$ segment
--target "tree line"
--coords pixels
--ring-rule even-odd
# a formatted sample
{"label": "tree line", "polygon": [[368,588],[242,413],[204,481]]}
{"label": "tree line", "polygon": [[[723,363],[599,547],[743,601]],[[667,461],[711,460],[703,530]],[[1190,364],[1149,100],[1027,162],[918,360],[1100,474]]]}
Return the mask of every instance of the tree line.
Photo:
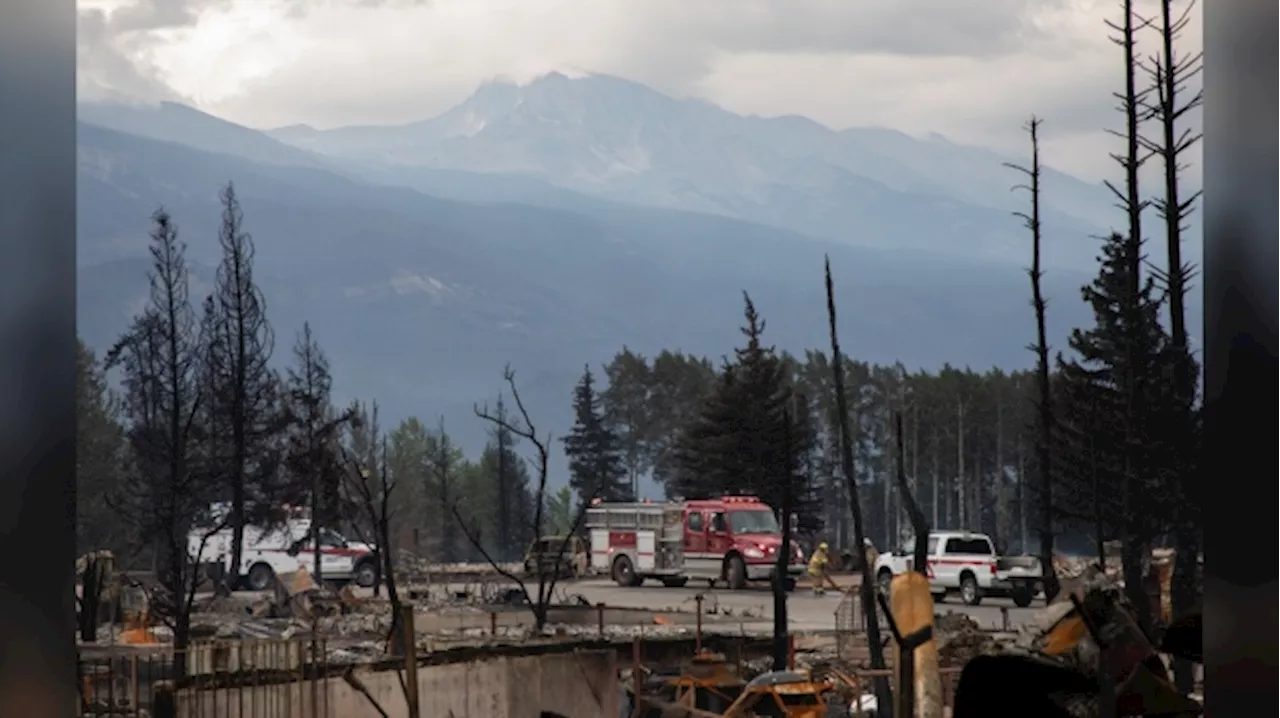
{"label": "tree line", "polygon": [[[780,427],[786,409],[792,420],[792,456],[780,458],[804,478],[797,494],[797,513],[802,533],[820,534],[835,545],[851,545],[845,483],[839,468],[839,431],[829,355],[814,349],[799,356],[765,345],[763,319],[747,297],[744,347],[718,367],[708,359],[665,349],[651,359],[625,347],[599,371],[609,381],[598,393],[603,428],[611,434],[624,480],[618,497],[628,497],[641,477],[650,476],[671,496],[697,497],[754,491],[777,506],[780,489],[768,477],[787,471],[770,466],[771,457],[783,455],[778,446],[754,438],[764,436],[782,440],[767,427]],[[1033,380],[1030,371],[1007,372],[995,367],[981,372],[944,365],[939,371],[907,370],[903,365],[881,366],[845,357],[843,361],[850,406],[857,483],[865,489],[870,536],[878,546],[896,546],[910,533],[895,480],[894,415],[903,415],[905,439],[905,470],[924,511],[936,526],[964,527],[985,531],[1016,548],[1027,545],[1029,512],[1024,509],[1031,489],[1024,490],[1032,459]]]}

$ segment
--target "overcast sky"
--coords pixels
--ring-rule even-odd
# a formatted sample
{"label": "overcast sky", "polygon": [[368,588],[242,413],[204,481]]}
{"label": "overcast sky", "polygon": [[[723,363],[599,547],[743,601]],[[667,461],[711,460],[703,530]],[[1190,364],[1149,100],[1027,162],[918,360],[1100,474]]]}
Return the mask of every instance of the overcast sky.
{"label": "overcast sky", "polygon": [[[831,127],[884,126],[915,134],[936,132],[953,140],[1022,153],[1027,142],[1020,126],[1031,112],[1045,118],[1046,161],[1090,180],[1118,175],[1106,153],[1120,149],[1103,128],[1122,126],[1110,93],[1122,88],[1122,50],[1110,42],[1104,20],[1120,18],[1116,0],[79,0],[79,90],[81,99],[122,98],[177,100],[253,128],[305,123],[318,127],[409,122],[433,116],[465,98],[483,80],[499,76],[522,81],[550,71],[608,73],[636,80],[677,97],[699,97],[741,114],[803,114]],[[1198,8],[1181,47],[1193,53],[1202,47]],[[1143,34],[1144,54],[1156,51],[1154,31]],[[1139,11],[1156,16],[1156,0],[1140,0]]]}

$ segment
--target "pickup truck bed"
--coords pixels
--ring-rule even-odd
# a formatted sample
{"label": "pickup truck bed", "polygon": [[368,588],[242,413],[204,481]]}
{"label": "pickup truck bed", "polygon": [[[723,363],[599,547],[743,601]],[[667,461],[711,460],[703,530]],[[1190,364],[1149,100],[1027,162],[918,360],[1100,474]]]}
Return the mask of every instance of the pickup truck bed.
{"label": "pickup truck bed", "polygon": [[[1043,572],[1037,558],[1028,556],[999,557],[995,554],[991,540],[986,535],[969,532],[931,532],[927,551],[930,585],[937,600],[942,601],[949,593],[958,593],[967,605],[978,605],[985,596],[1009,596],[1019,608],[1028,606],[1039,591]],[[876,562],[875,571],[881,590],[886,590],[893,575],[911,570],[913,546],[909,546],[881,555]]]}

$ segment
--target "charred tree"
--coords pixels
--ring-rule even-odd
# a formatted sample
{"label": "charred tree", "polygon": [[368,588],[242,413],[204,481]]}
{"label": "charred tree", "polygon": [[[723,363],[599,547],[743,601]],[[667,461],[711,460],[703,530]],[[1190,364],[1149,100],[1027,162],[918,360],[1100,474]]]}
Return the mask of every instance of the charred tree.
{"label": "charred tree", "polygon": [[[1137,33],[1150,23],[1136,15],[1133,0],[1122,0],[1122,23],[1105,22],[1117,35],[1109,38],[1123,50],[1124,92],[1113,94],[1119,101],[1119,110],[1124,117],[1124,131],[1108,131],[1125,142],[1125,152],[1111,156],[1121,166],[1124,176],[1124,190],[1109,182],[1104,182],[1115,196],[1128,221],[1126,258],[1129,263],[1126,300],[1132,313],[1138,313],[1142,290],[1142,213],[1150,203],[1140,197],[1140,168],[1152,154],[1142,147],[1139,129],[1145,113],[1146,100],[1152,88],[1139,89],[1137,85],[1138,60],[1136,50]],[[1124,468],[1120,477],[1121,525],[1117,527],[1121,545],[1122,571],[1126,586],[1126,593],[1133,604],[1139,624],[1147,631],[1151,628],[1150,610],[1143,586],[1143,558],[1149,550],[1146,537],[1136,530],[1142,504],[1137,489],[1140,473],[1146,470],[1140,459],[1140,446],[1146,441],[1138,418],[1144,413],[1138,375],[1140,361],[1137,337],[1122,337],[1127,350],[1121,379],[1125,408],[1122,432],[1126,448],[1123,454]]]}
{"label": "charred tree", "polygon": [[[859,499],[853,457],[853,445],[848,413],[848,404],[844,384],[844,361],[839,347],[833,282],[828,257],[825,261],[825,277],[829,330],[832,349],[831,362],[841,449],[841,468],[846,481],[854,531],[854,542],[859,551],[864,551],[866,534]],[[878,670],[885,670],[885,659],[880,634],[873,570],[866,560],[860,560],[861,580],[859,595],[865,618],[867,637],[872,668]],[[878,706],[891,706],[892,695],[887,678],[877,677],[874,681],[874,689]]]}
{"label": "charred tree", "polygon": [[337,524],[342,514],[340,494],[341,480],[334,449],[342,427],[354,418],[350,411],[335,416],[331,402],[332,381],[325,355],[306,322],[294,348],[296,366],[289,369],[287,391],[292,426],[288,442],[286,462],[291,478],[287,495],[290,503],[306,502],[310,509],[311,535],[315,551],[314,578],[318,584],[323,580],[320,543],[324,529]]}
{"label": "charred tree", "polygon": [[253,279],[254,244],[251,235],[243,231],[243,215],[233,185],[228,183],[219,195],[223,206],[219,237],[223,257],[217,271],[213,293],[206,305],[206,327],[217,336],[208,353],[211,412],[215,414],[225,437],[218,437],[213,445],[227,448],[226,455],[215,459],[228,486],[232,535],[231,566],[222,592],[229,592],[235,588],[243,553],[244,528],[253,514],[270,509],[272,503],[266,483],[276,467],[270,443],[283,428],[278,405],[278,379],[269,366],[275,338],[266,318],[264,297]]}
{"label": "charred tree", "polygon": [[514,500],[510,479],[512,467],[510,465],[512,434],[503,397],[501,393],[497,399],[496,412],[493,418],[493,442],[496,448],[497,522],[496,520],[497,542],[496,552],[501,560],[510,560],[516,548],[513,543],[511,530],[515,512],[513,504]]}
{"label": "charred tree", "polygon": [[[772,652],[774,671],[782,671],[788,669],[789,647],[789,634],[787,604],[789,577],[787,571],[791,556],[792,522],[791,518],[794,508],[793,486],[796,482],[796,476],[786,476],[780,486],[782,524],[781,528],[782,540],[776,560],[772,585],[774,626]],[[794,456],[794,420],[792,412],[788,409],[783,411],[783,445],[786,456]]]}
{"label": "charred tree", "polygon": [[[1001,548],[1002,553],[1006,552],[1009,540],[1007,482],[1004,446],[1005,433],[1003,392],[1001,383],[997,383],[995,393],[996,423],[995,431],[996,445],[996,471],[995,475],[996,487],[996,542]],[[997,377],[997,382],[1001,381],[1002,377]]]}
{"label": "charred tree", "polygon": [[[549,608],[555,586],[560,576],[559,568],[571,540],[579,532],[589,507],[597,492],[590,487],[577,511],[570,529],[558,545],[552,561],[544,560],[543,543],[540,539],[534,543],[537,585],[536,594],[532,594],[525,579],[506,569],[482,543],[478,529],[467,525],[455,500],[452,506],[453,515],[466,539],[483,557],[495,571],[517,585],[534,618],[536,632],[545,628]],[[539,437],[516,386],[514,373],[508,366],[504,371],[504,379],[507,384],[518,413],[518,418],[512,420],[505,411],[491,413],[487,407],[473,407],[478,417],[492,424],[496,430],[527,440],[534,448],[538,482],[534,502],[534,512],[531,530],[535,537],[542,538],[547,492],[550,436],[545,439]]]}
{"label": "charred tree", "polygon": [[[151,610],[173,630],[176,674],[185,674],[184,651],[191,637],[191,616],[199,578],[198,564],[208,538],[227,525],[228,518],[210,516],[209,509],[218,488],[201,466],[197,450],[200,428],[198,421],[206,397],[200,381],[203,352],[195,314],[190,302],[185,248],[169,215],[161,209],[152,216],[150,290],[149,304],[107,355],[105,366],[122,370],[123,406],[131,467],[121,491],[110,501],[120,516],[135,525],[138,542],[154,547],[159,588],[152,594]],[[192,537],[198,538],[195,556],[190,553]]]}
{"label": "charred tree", "polygon": [[957,399],[957,431],[956,435],[957,465],[957,492],[959,515],[959,528],[963,530],[969,529],[969,521],[968,510],[969,503],[966,489],[967,485],[965,470],[965,437],[966,433],[965,420],[966,406],[963,400]]}
{"label": "charred tree", "polygon": [[930,526],[926,517],[916,500],[914,493],[908,483],[904,467],[905,448],[902,417],[900,413],[895,413],[895,430],[898,460],[897,465],[897,480],[905,511],[911,524],[914,537],[913,560],[913,570],[927,576],[927,548]]}
{"label": "charred tree", "polygon": [[[343,465],[342,480],[348,501],[355,506],[360,515],[359,520],[351,522],[359,539],[371,545],[377,561],[379,582],[385,585],[392,612],[394,624],[398,624],[400,603],[395,576],[395,563],[390,528],[393,516],[392,499],[398,484],[396,477],[391,474],[387,458],[387,441],[385,437],[379,438],[376,432],[370,431],[371,454],[382,454],[371,463],[342,447],[338,447]],[[391,635],[398,635],[399,625],[393,625]],[[378,415],[376,402],[372,408],[373,416]],[[377,426],[374,418],[370,426]]]}
{"label": "charred tree", "polygon": [[[1046,302],[1042,290],[1043,269],[1041,264],[1042,244],[1040,213],[1040,186],[1041,170],[1038,135],[1038,129],[1042,121],[1033,115],[1027,125],[1032,147],[1032,159],[1030,168],[1009,163],[1005,165],[1026,175],[1030,184],[1016,186],[1027,191],[1031,194],[1031,214],[1019,212],[1014,215],[1023,219],[1032,236],[1032,264],[1028,272],[1032,287],[1032,304],[1036,315],[1037,337],[1033,350],[1036,355],[1037,413],[1035,449],[1039,479],[1037,490],[1037,532],[1039,543],[1039,556],[1043,572],[1043,585],[1046,598],[1052,601],[1059,591],[1059,584],[1053,564],[1054,545],[1053,500],[1052,439],[1054,431],[1054,416],[1051,394],[1048,344],[1046,326]],[[1025,486],[1025,478],[1020,468],[1019,483]],[[1025,496],[1023,521],[1025,526]]]}
{"label": "charred tree", "polygon": [[[1202,71],[1202,54],[1178,54],[1175,45],[1188,25],[1195,2],[1191,0],[1180,13],[1175,14],[1173,0],[1160,0],[1160,18],[1156,27],[1160,34],[1161,52],[1149,59],[1148,66],[1155,98],[1148,108],[1149,117],[1159,124],[1159,139],[1141,139],[1144,148],[1161,158],[1163,164],[1164,196],[1152,201],[1165,225],[1167,268],[1160,280],[1164,283],[1168,297],[1171,340],[1177,359],[1174,380],[1180,395],[1181,428],[1186,437],[1184,447],[1195,447],[1196,419],[1197,369],[1189,347],[1185,315],[1185,299],[1194,268],[1182,258],[1181,243],[1185,220],[1192,213],[1200,192],[1183,195],[1180,185],[1181,157],[1199,141],[1201,135],[1180,126],[1186,116],[1203,104],[1203,91],[1187,87]],[[1196,573],[1200,548],[1199,494],[1196,487],[1200,463],[1193,458],[1180,464],[1174,478],[1179,497],[1173,530],[1176,554],[1171,590],[1172,609],[1175,619],[1196,609],[1198,593]],[[1191,691],[1193,680],[1192,665],[1184,660],[1175,660],[1174,673],[1180,691]]]}

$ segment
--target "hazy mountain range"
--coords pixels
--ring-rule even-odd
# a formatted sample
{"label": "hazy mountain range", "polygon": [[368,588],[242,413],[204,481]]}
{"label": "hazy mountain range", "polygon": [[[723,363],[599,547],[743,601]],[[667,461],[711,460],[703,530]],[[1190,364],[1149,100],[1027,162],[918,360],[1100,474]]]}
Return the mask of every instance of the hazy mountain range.
{"label": "hazy mountain range", "polygon": [[[440,117],[405,126],[255,131],[182,106],[81,105],[79,132],[80,334],[96,349],[110,344],[145,300],[147,217],[160,204],[171,212],[189,246],[197,298],[206,292],[217,257],[218,188],[233,179],[257,245],[258,274],[277,334],[277,361],[285,362],[300,323],[307,320],[330,355],[338,398],[378,399],[391,422],[412,413],[429,420],[441,413],[469,450],[478,449],[484,426],[470,414],[471,403],[497,394],[503,364],[512,362],[540,429],[562,434],[570,424],[569,390],[585,363],[599,365],[625,344],[646,353],[669,347],[719,357],[737,344],[743,290],[749,291],[768,321],[768,339],[791,350],[826,346],[821,278],[823,254],[829,254],[836,275],[844,345],[855,358],[929,368],[943,364],[1024,368],[1033,327],[1025,265],[1030,255],[1026,231],[1010,213],[1026,200],[1008,191],[1017,178],[994,152],[882,130],[830,130],[803,118],[740,117],[701,102],[676,100],[622,79],[549,76],[524,86],[492,82]],[[1047,170],[1045,219],[1052,337],[1062,348],[1068,328],[1088,321],[1078,288],[1090,278],[1097,235],[1113,216],[1105,189]]]}

